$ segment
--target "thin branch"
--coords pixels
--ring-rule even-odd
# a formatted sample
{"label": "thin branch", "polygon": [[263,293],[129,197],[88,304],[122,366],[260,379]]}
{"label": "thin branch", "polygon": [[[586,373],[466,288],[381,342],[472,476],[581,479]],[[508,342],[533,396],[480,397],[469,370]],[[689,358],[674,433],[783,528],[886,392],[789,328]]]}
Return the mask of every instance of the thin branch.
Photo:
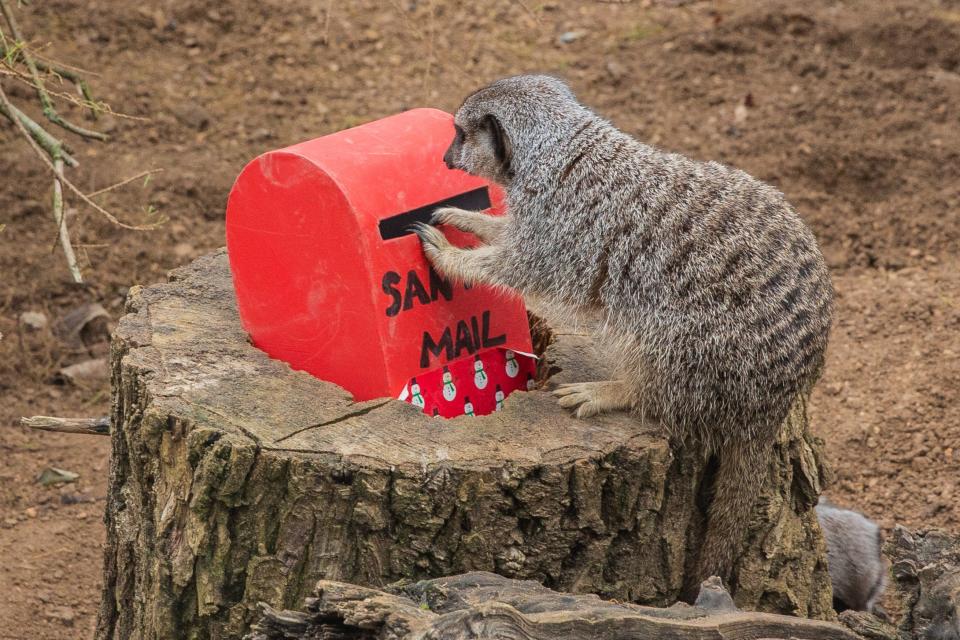
{"label": "thin branch", "polygon": [[422,83],[425,94],[429,93],[428,84],[430,82],[432,67],[435,61],[435,8],[433,0],[427,0],[428,14],[427,30],[429,35],[427,42],[428,46],[428,51],[423,76]]}
{"label": "thin branch", "polygon": [[[118,118],[144,122],[150,122],[149,118],[131,115],[115,111],[106,103],[102,101],[89,101],[85,98],[81,99],[67,92],[52,90],[48,87],[44,87],[48,94],[66,100],[79,107],[90,110],[94,114],[105,113]],[[15,79],[36,90],[37,86],[33,81],[30,76],[0,60],[0,75],[5,75]]]}
{"label": "thin branch", "polygon": [[[36,60],[35,63],[38,69],[73,82],[85,100],[91,105],[99,105],[100,103],[94,100],[92,93],[85,79],[75,72],[67,68],[52,65],[40,60]],[[93,106],[89,106],[90,113],[95,120],[99,114],[98,109]]]}
{"label": "thin branch", "polygon": [[[53,187],[53,215],[57,225],[60,242],[72,277],[77,284],[82,284],[83,280],[70,239],[63,208],[63,200],[62,185],[60,179],[55,176]],[[59,151],[54,155],[54,166],[59,176],[63,174],[63,161]]]}
{"label": "thin branch", "polygon": [[324,23],[324,29],[322,38],[325,45],[329,45],[329,31],[333,0],[328,0],[325,12]]}
{"label": "thin branch", "polygon": [[539,25],[541,24],[541,20],[538,14],[537,14],[531,9],[528,6],[523,0],[515,0],[518,5]]}
{"label": "thin branch", "polygon": [[106,416],[97,418],[66,418],[47,416],[33,416],[31,417],[21,417],[20,424],[30,428],[46,431],[81,434],[104,435],[110,435],[110,418]]}
{"label": "thin branch", "polygon": [[62,141],[50,134],[37,123],[7,100],[0,100],[0,113],[7,117],[11,122],[22,127],[27,131],[30,138],[38,143],[47,154],[52,157],[58,148],[61,156],[68,166],[75,167],[79,166],[78,161],[70,154],[68,146]]}
{"label": "thin branch", "polygon": [[34,49],[31,49],[33,55],[38,66],[42,63],[50,66],[55,69],[66,69],[86,76],[103,77],[100,73],[73,65],[68,64],[43,55]]}
{"label": "thin branch", "polygon": [[[85,203],[117,226],[132,230],[153,230],[162,224],[163,220],[147,225],[129,225],[122,222],[112,214],[88,197],[58,170],[37,141],[33,137],[24,124],[19,118],[13,117],[11,119],[27,140],[38,156],[61,182],[65,186]],[[15,113],[19,111],[11,103],[0,85],[0,104],[10,113]]]}
{"label": "thin branch", "polygon": [[[79,73],[96,75],[81,69],[52,63],[40,58],[39,54],[34,53],[34,63],[38,70],[55,76],[62,82],[64,78],[74,83],[85,100],[92,104],[99,104],[92,96],[92,93],[86,81]],[[14,59],[19,57],[20,49],[27,49],[25,43],[19,41],[17,50],[9,50],[5,48],[5,39],[0,44],[0,53],[6,59]],[[95,119],[98,114],[91,106],[91,112]]]}
{"label": "thin branch", "polygon": [[144,171],[121,181],[93,192],[86,195],[87,198],[92,198],[120,187],[143,177],[164,171],[161,169],[152,169],[150,170]]}
{"label": "thin branch", "polygon": [[[106,113],[118,118],[144,122],[150,122],[149,118],[131,115],[115,111],[105,102],[92,99],[89,93],[89,89],[80,88],[83,96],[82,100],[67,92],[53,90],[45,86],[44,88],[48,94],[64,99],[79,107],[89,110],[95,117],[101,113]],[[0,43],[0,54],[4,59],[0,61],[0,74],[12,77],[35,89],[39,87],[33,82],[32,77],[6,62],[3,45]],[[62,83],[63,79],[54,71],[49,72]],[[37,67],[41,69],[39,61]]]}
{"label": "thin branch", "polygon": [[[25,48],[21,48],[18,53],[27,67],[37,87],[37,91],[44,113],[48,120],[67,130],[83,137],[104,141],[108,138],[105,134],[78,126],[62,118],[56,110],[52,101],[45,88],[37,66],[32,57]],[[15,42],[26,42],[21,34],[14,15],[6,0],[0,0],[0,12],[3,13]]]}

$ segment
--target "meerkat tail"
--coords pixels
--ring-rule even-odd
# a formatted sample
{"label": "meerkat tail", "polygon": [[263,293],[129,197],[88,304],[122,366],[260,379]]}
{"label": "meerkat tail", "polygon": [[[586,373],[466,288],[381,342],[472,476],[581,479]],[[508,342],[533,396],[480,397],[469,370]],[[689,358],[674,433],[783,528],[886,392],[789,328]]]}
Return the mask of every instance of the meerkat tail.
{"label": "meerkat tail", "polygon": [[751,512],[765,484],[769,453],[768,448],[751,443],[732,443],[721,449],[718,469],[714,481],[712,498],[707,515],[706,534],[700,550],[697,574],[692,584],[698,585],[701,581],[715,575],[721,577],[726,585],[730,588],[732,569],[745,544],[747,528],[751,520]]}

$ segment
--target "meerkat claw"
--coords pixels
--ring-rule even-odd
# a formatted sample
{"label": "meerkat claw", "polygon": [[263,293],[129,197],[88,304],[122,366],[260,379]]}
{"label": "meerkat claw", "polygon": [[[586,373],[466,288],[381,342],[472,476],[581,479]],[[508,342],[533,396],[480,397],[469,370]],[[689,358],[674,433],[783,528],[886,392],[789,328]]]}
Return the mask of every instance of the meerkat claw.
{"label": "meerkat claw", "polygon": [[559,385],[556,389],[552,391],[553,395],[560,397],[567,396],[571,394],[576,393],[581,385],[581,383],[570,383]]}
{"label": "meerkat claw", "polygon": [[441,207],[434,211],[431,217],[431,224],[449,224],[450,220],[452,219],[462,210],[455,207]]}
{"label": "meerkat claw", "polygon": [[553,395],[559,398],[558,403],[563,408],[573,410],[575,417],[582,419],[610,411],[628,408],[630,404],[623,383],[618,381],[593,382],[575,383],[562,385],[553,391]]}
{"label": "meerkat claw", "polygon": [[418,222],[411,225],[410,230],[414,232],[420,239],[423,245],[425,252],[429,253],[433,251],[438,251],[445,247],[448,243],[444,235],[437,229],[433,226]]}

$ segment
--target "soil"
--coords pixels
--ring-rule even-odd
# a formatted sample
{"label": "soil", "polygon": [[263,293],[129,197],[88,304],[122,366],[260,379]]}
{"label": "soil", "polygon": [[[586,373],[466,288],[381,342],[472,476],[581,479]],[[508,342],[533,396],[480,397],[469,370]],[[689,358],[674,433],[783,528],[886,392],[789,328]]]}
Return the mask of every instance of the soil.
{"label": "soil", "polygon": [[[63,107],[67,116],[112,134],[107,145],[70,138],[82,166],[69,175],[88,192],[150,168],[164,171],[97,198],[128,223],[149,220],[158,212],[170,219],[156,231],[140,232],[118,228],[68,196],[68,220],[88,283],[73,286],[59,250],[50,212],[51,182],[47,172],[5,120],[0,134],[0,348],[0,593],[0,638],[89,638],[99,597],[102,522],[109,444],[103,437],[29,432],[16,424],[22,414],[95,416],[109,413],[109,383],[101,378],[68,385],[56,374],[61,367],[104,354],[105,344],[67,345],[51,327],[80,303],[97,302],[117,319],[128,286],[164,280],[166,271],[224,244],[224,204],[233,179],[254,155],[417,106],[454,110],[464,94],[492,78],[523,71],[547,71],[566,77],[581,98],[626,131],[663,148],[735,165],[781,188],[815,231],[833,272],[839,306],[825,373],[812,398],[811,416],[837,477],[826,493],[837,503],[863,511],[884,526],[960,528],[960,272],[960,1],[877,0],[784,2],[455,2],[403,0],[355,3],[169,0],[147,7],[117,0],[60,0],[20,7],[20,26],[44,55],[92,70],[94,92],[120,112],[151,119],[145,122],[109,116],[88,122],[77,108]],[[80,473],[75,483],[44,488],[35,476],[51,465]],[[3,87],[17,104],[33,106],[30,91],[3,76]],[[31,330],[20,318],[33,310],[49,319],[48,327]]]}

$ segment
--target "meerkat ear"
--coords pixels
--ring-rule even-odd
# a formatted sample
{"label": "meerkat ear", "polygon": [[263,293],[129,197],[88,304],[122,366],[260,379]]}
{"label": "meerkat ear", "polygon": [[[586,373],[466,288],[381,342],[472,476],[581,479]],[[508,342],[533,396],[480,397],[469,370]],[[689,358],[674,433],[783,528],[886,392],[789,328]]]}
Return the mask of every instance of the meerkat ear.
{"label": "meerkat ear", "polygon": [[483,120],[483,125],[489,132],[496,158],[500,165],[502,173],[508,177],[513,177],[513,171],[512,167],[513,153],[512,144],[505,130],[497,118],[492,114],[487,114]]}

